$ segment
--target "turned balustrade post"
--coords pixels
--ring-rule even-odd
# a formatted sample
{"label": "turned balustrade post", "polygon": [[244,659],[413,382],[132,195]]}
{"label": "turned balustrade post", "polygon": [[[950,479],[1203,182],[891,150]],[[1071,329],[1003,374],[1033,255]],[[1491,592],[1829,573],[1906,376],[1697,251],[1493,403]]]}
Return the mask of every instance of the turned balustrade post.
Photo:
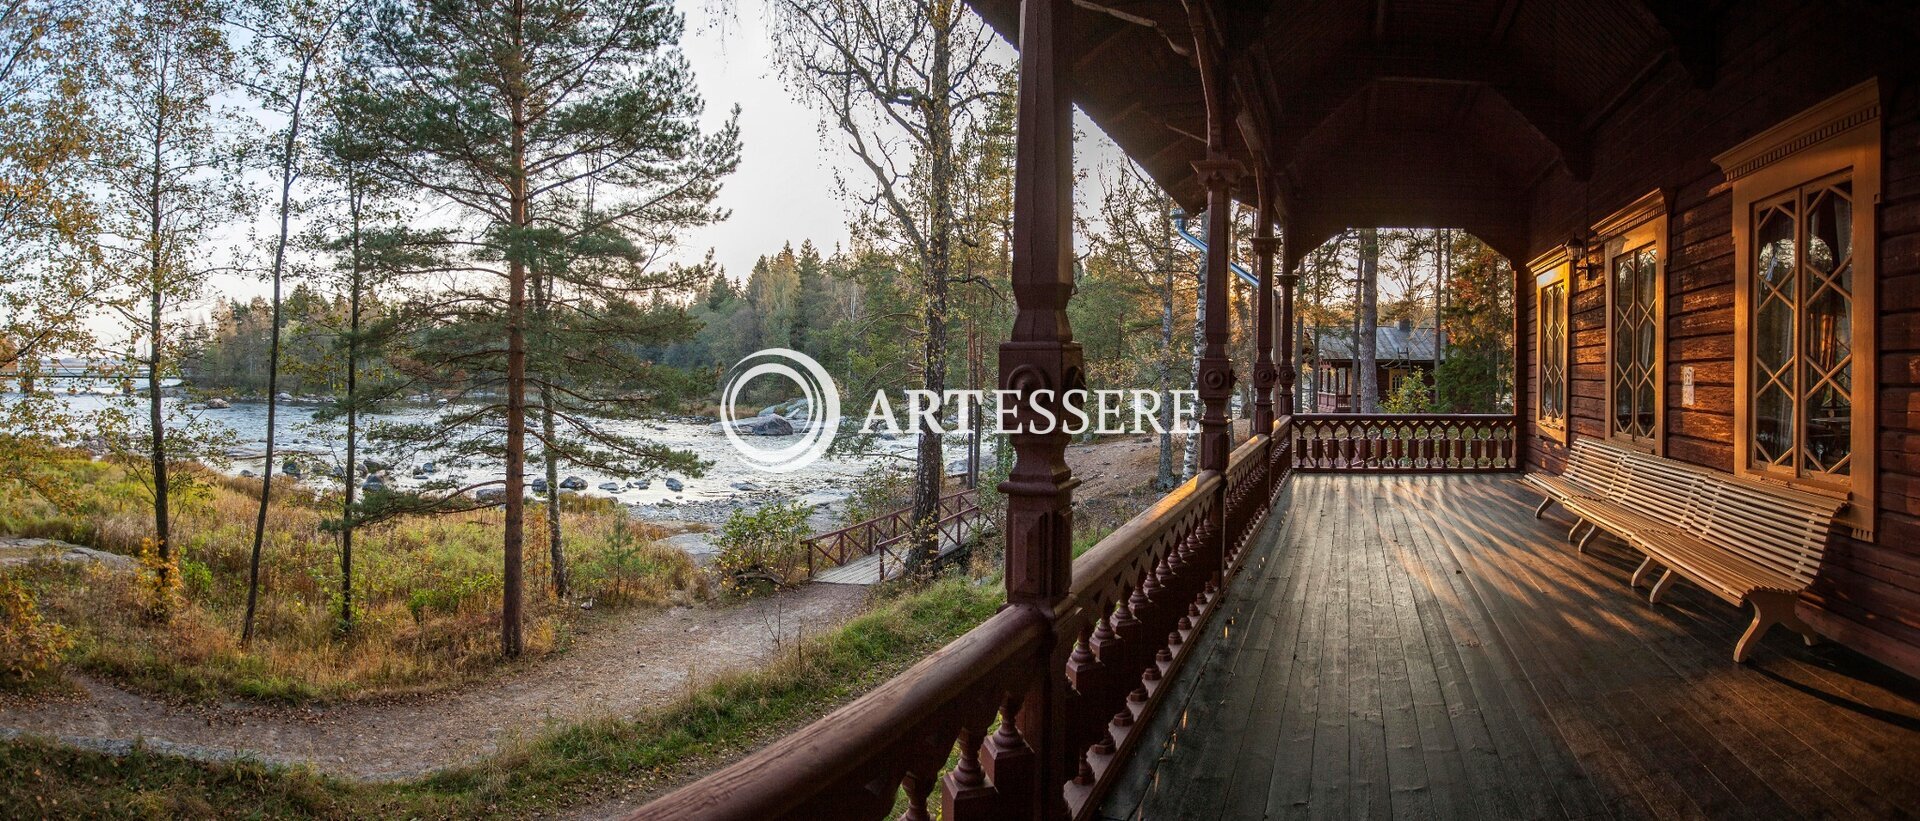
{"label": "turned balustrade post", "polygon": [[1259,282],[1256,306],[1256,360],[1254,369],[1255,403],[1252,432],[1256,434],[1271,434],[1274,420],[1274,389],[1278,378],[1273,354],[1274,332],[1274,286],[1273,259],[1280,243],[1273,233],[1273,184],[1263,176],[1259,178],[1259,203],[1255,237],[1252,242]]}
{"label": "turned balustrade post", "polygon": [[[1011,421],[1025,431],[1042,426],[1037,409],[1044,406],[1058,418],[1064,418],[1063,393],[1084,386],[1081,347],[1074,340],[1066,310],[1072,291],[1072,157],[1068,59],[1070,0],[1024,0],[1021,11],[1011,276],[1016,312],[1011,338],[999,347],[1000,388],[1015,392],[1017,412]],[[1077,482],[1063,457],[1068,436],[1055,424],[1049,433],[1017,432],[1009,437],[1016,455],[1011,474],[998,488],[1007,497],[1005,579],[1009,606],[1032,608],[1049,621],[1071,585],[1072,491]],[[1076,637],[1058,635],[1057,628],[1035,656],[1036,676],[1009,710],[1000,732],[984,746],[983,769],[1001,791],[1008,814],[1028,818],[1062,818],[1069,812],[1061,789],[1077,770],[1067,739],[1065,654]]]}
{"label": "turned balustrade post", "polygon": [[1295,397],[1295,389],[1298,373],[1298,365],[1295,360],[1294,295],[1298,279],[1297,264],[1289,255],[1283,255],[1284,273],[1278,276],[1280,314],[1279,325],[1283,330],[1280,339],[1279,405],[1285,408],[1287,414],[1296,414],[1298,406]]}

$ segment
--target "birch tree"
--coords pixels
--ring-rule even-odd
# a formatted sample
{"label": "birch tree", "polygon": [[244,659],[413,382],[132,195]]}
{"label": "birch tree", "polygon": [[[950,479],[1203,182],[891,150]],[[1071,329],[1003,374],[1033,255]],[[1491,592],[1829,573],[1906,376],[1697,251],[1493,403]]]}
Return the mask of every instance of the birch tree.
{"label": "birch tree", "polygon": [[[996,81],[1007,72],[988,55],[994,34],[960,0],[774,0],[776,49],[787,77],[822,114],[826,125],[841,138],[862,182],[843,181],[843,188],[869,209],[878,239],[896,244],[917,270],[921,321],[920,387],[938,396],[948,387],[949,287],[962,276],[954,268],[955,244],[960,233],[956,212],[959,164],[955,152],[967,132],[980,124],[986,105],[1001,92]],[[936,548],[938,508],[944,470],[943,440],[937,423],[921,418],[918,424],[912,519],[915,531],[906,564],[915,570],[933,557]]]}

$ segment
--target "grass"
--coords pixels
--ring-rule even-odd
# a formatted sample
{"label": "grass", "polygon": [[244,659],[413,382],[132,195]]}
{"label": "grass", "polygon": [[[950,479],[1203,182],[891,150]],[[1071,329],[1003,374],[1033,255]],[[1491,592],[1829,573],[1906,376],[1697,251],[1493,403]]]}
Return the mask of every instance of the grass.
{"label": "grass", "polygon": [[[191,465],[181,471],[190,487],[175,500],[174,537],[184,600],[165,621],[145,618],[140,580],[132,573],[44,562],[15,573],[31,590],[48,619],[67,628],[75,641],[67,662],[149,692],[195,700],[232,697],[299,703],[350,700],[443,688],[494,671],[502,662],[497,650],[502,515],[498,509],[404,518],[356,531],[354,561],[355,629],[342,636],[338,622],[340,578],[338,537],[322,526],[337,515],[338,500],[289,483],[277,487],[269,516],[254,644],[240,646],[258,481],[227,477]],[[595,600],[596,609],[698,598],[706,594],[706,575],[682,552],[653,542],[664,534],[630,519],[621,505],[574,496],[563,510],[563,529],[575,595]],[[79,455],[40,465],[65,491],[58,500],[39,495],[26,483],[0,483],[0,534],[51,537],[132,556],[151,531],[150,494],[132,469]],[[561,647],[580,610],[549,595],[551,574],[544,506],[533,505],[526,526],[527,651],[533,657]]]}
{"label": "grass", "polygon": [[274,768],[246,762],[202,763],[137,750],[123,757],[65,748],[30,739],[0,742],[0,816],[64,815],[110,818],[199,817],[466,817],[518,815],[585,803],[612,795],[656,794],[759,746],[872,688],[989,617],[1004,599],[999,583],[951,576],[887,601],[832,631],[797,642],[766,667],[723,676],[667,706],[636,719],[594,721],[560,730],[478,764],[399,784],[354,784],[295,768]]}

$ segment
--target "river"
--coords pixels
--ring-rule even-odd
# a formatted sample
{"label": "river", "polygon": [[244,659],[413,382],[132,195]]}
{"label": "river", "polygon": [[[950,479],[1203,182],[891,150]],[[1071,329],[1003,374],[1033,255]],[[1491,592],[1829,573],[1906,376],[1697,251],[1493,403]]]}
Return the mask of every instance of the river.
{"label": "river", "polygon": [[[606,428],[688,452],[712,463],[703,475],[657,474],[646,477],[648,487],[586,469],[562,466],[561,477],[578,476],[588,484],[582,495],[611,497],[634,507],[643,518],[672,518],[717,523],[734,507],[775,499],[793,499],[833,508],[847,496],[852,481],[882,459],[911,458],[912,438],[874,442],[875,454],[827,456],[804,468],[788,473],[766,473],[749,464],[720,433],[711,432],[709,424],[664,419],[643,421],[608,420]],[[279,403],[276,472],[289,457],[306,465],[304,482],[317,487],[338,487],[339,481],[328,474],[344,460],[344,422],[316,422],[314,415],[324,404],[296,399]],[[227,409],[207,408],[188,398],[164,397],[170,419],[178,413],[231,435],[235,448],[207,460],[215,467],[233,473],[261,471],[266,429],[266,404],[262,401],[236,401]],[[501,476],[503,465],[498,459],[471,459],[455,465],[441,453],[426,451],[402,454],[368,449],[363,435],[360,457],[392,465],[387,485],[404,490],[434,480],[476,483]],[[438,411],[426,405],[413,405],[363,416],[363,424],[385,422],[420,422]],[[62,395],[62,400],[77,413],[98,410],[129,399],[92,393]],[[754,444],[773,450],[798,441],[799,433],[785,437],[746,437]],[[953,435],[947,441],[947,462],[965,458],[965,436]],[[414,469],[431,461],[440,469],[425,478],[415,478]],[[544,467],[530,462],[527,479],[544,476]],[[680,491],[667,488],[669,477],[682,483]],[[0,394],[0,402],[18,398],[18,394]],[[603,490],[602,483],[618,483],[619,489]]]}

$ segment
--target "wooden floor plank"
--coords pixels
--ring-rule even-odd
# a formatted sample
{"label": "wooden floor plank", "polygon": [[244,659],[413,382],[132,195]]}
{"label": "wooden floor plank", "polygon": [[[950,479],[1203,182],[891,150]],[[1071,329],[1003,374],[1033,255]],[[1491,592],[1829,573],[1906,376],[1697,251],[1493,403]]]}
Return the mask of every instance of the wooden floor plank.
{"label": "wooden floor plank", "polygon": [[1600,544],[1581,555],[1564,541],[1565,522],[1531,518],[1533,499],[1502,477],[1296,475],[1281,528],[1268,528],[1229,594],[1229,631],[1210,630],[1190,669],[1194,693],[1181,715],[1155,717],[1181,726],[1158,756],[1150,782],[1165,788],[1129,806],[1122,794],[1145,794],[1142,785],[1115,790],[1125,818],[1256,818],[1913,817],[1920,808],[1920,687],[1835,646],[1805,648],[1782,630],[1766,639],[1748,665],[1729,659],[1746,615],[1703,592],[1682,586],[1656,607],[1626,584],[1637,557],[1619,544]]}

